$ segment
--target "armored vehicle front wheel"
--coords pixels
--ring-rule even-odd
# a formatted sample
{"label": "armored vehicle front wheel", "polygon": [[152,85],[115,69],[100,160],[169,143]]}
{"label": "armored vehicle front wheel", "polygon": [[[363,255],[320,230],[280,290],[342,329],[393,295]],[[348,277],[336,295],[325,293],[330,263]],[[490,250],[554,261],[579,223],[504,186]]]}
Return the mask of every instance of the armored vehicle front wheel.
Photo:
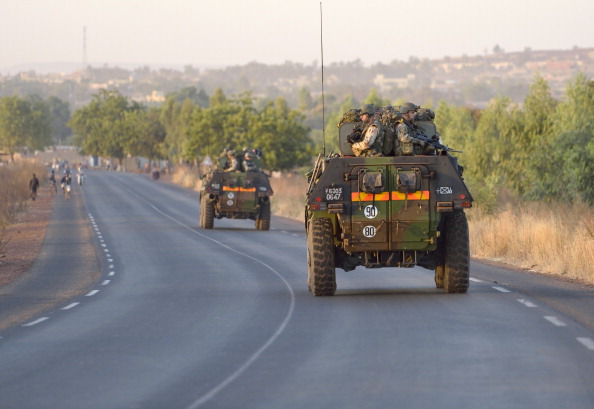
{"label": "armored vehicle front wheel", "polygon": [[270,226],[271,210],[270,201],[262,202],[259,214],[256,220],[256,228],[259,230],[269,230]]}
{"label": "armored vehicle front wheel", "polygon": [[200,222],[200,227],[204,229],[212,229],[214,226],[214,206],[212,202],[207,199],[206,195],[201,197]]}
{"label": "armored vehicle front wheel", "polygon": [[334,248],[333,233],[333,228],[331,220],[327,218],[311,219],[308,231],[308,287],[314,296],[331,296],[335,294],[336,290],[336,278]]}
{"label": "armored vehicle front wheel", "polygon": [[445,244],[445,260],[443,284],[446,293],[466,293],[469,286],[469,239],[468,224],[466,216],[463,211],[456,211],[447,215],[445,222],[445,231],[446,235]]}

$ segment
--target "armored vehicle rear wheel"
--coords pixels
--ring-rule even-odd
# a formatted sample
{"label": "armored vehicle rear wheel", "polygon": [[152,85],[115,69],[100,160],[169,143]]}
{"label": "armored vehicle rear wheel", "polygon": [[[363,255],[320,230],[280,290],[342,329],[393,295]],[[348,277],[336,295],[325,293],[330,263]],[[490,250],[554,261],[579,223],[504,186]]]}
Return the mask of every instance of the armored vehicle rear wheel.
{"label": "armored vehicle rear wheel", "polygon": [[200,219],[201,223],[201,227],[205,229],[212,229],[214,226],[214,207],[212,202],[207,200],[206,196],[201,197],[201,214]]}
{"label": "armored vehicle rear wheel", "polygon": [[335,294],[336,290],[336,278],[334,248],[333,235],[333,228],[331,220],[327,218],[311,219],[308,234],[308,287],[314,296],[331,296]]}
{"label": "armored vehicle rear wheel", "polygon": [[463,211],[456,211],[447,215],[445,222],[446,237],[445,244],[445,260],[443,284],[446,293],[463,293],[467,292],[469,285],[469,240],[468,225],[466,217]]}
{"label": "armored vehicle rear wheel", "polygon": [[256,228],[259,230],[269,230],[270,226],[271,211],[270,202],[265,200],[261,205],[259,216],[256,220]]}

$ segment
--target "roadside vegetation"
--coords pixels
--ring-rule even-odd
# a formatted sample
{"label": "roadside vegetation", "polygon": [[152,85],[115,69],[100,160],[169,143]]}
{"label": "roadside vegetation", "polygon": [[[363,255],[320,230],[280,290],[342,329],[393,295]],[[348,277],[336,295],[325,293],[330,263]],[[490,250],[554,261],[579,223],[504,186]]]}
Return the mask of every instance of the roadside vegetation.
{"label": "roadside vegetation", "polygon": [[36,174],[42,186],[47,182],[47,178],[46,173],[40,164],[24,161],[17,161],[11,164],[0,166],[0,257],[6,239],[4,235],[5,228],[10,224],[14,222],[19,212],[25,208],[30,197],[29,181],[31,180],[33,172]]}

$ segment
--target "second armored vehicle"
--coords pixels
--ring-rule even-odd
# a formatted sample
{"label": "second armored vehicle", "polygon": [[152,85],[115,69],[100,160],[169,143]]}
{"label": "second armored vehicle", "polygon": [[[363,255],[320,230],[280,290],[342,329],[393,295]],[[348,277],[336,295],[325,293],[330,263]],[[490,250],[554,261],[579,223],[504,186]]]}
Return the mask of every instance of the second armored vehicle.
{"label": "second armored vehicle", "polygon": [[227,171],[216,168],[212,170],[204,176],[200,193],[200,227],[206,229],[212,229],[214,225],[214,220],[223,218],[238,219],[248,219],[255,220],[255,227],[259,230],[269,230],[270,226],[271,212],[270,196],[273,194],[268,175],[258,169],[252,169],[252,171],[244,171],[239,166],[237,171]]}

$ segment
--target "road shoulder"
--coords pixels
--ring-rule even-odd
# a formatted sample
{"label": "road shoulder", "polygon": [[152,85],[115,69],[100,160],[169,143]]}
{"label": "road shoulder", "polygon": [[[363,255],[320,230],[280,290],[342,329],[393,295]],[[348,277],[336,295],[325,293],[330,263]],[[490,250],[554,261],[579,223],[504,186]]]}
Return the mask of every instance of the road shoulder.
{"label": "road shoulder", "polygon": [[[81,192],[75,189],[70,200],[65,200],[62,195],[56,196],[50,206],[31,206],[18,223],[11,227],[11,246],[19,255],[12,254],[10,259],[5,260],[0,270],[2,278],[0,289],[0,330],[16,325],[57,306],[86,291],[100,278],[100,266]],[[16,240],[15,236],[23,235]]]}

